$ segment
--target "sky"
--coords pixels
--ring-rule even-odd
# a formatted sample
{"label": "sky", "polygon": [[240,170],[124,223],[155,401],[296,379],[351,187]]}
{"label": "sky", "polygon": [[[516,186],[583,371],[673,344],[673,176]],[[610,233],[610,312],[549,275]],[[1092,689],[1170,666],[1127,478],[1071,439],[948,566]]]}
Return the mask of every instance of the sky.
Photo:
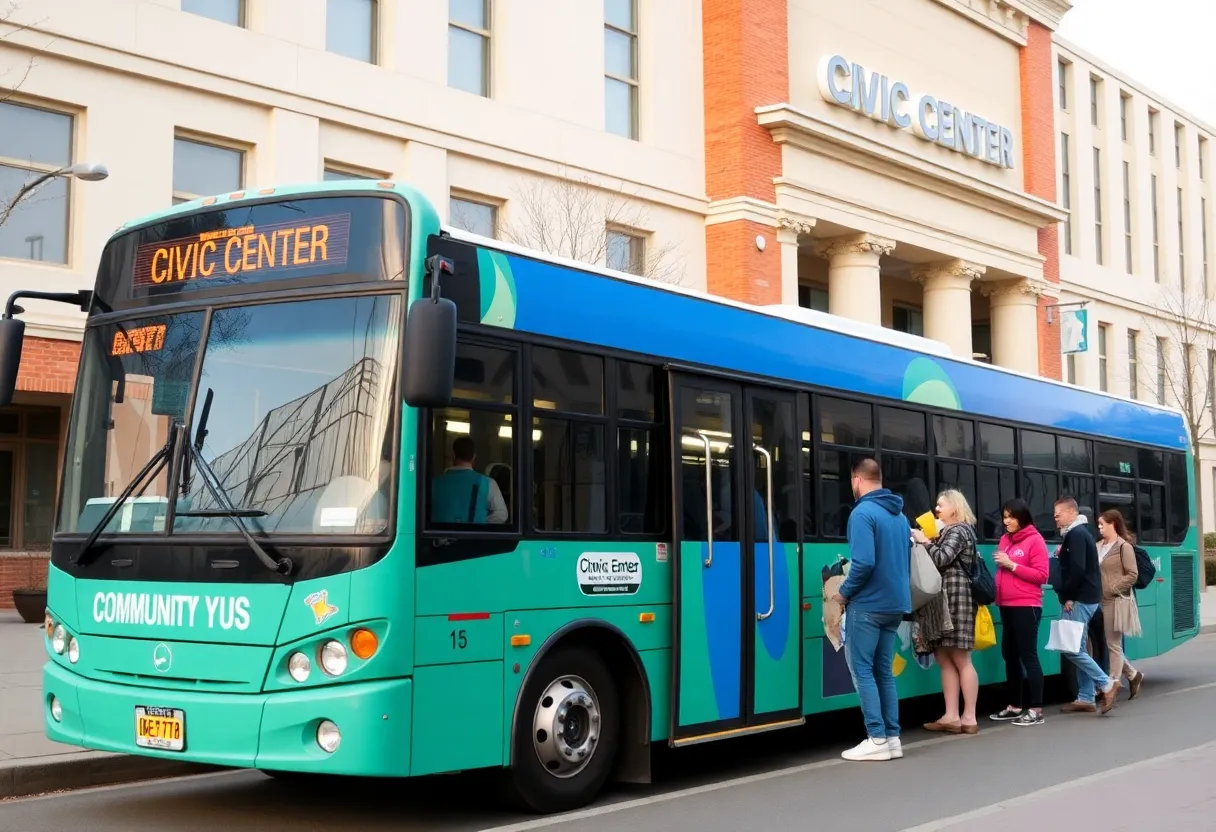
{"label": "sky", "polygon": [[1211,0],[1074,0],[1074,6],[1065,16],[1059,30],[1060,36],[1190,115],[1216,129],[1216,53],[1212,40],[1216,27],[1216,3]]}

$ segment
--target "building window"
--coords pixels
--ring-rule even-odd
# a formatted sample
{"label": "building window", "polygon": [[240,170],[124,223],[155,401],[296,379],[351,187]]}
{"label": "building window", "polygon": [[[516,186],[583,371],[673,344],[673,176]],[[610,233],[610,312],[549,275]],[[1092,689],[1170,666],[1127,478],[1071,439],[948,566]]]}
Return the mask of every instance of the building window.
{"label": "building window", "polygon": [[330,52],[368,63],[376,62],[377,18],[377,0],[326,0],[327,5],[326,24],[326,50]]}
{"label": "building window", "polygon": [[[0,103],[0,196],[6,205],[26,185],[47,174],[52,174],[73,164],[74,119],[72,115],[10,102]],[[69,178],[53,175],[14,205],[8,219],[0,228],[0,257],[67,264],[71,186]]]}
{"label": "building window", "polygon": [[798,288],[799,292],[799,305],[802,307],[826,313],[829,311],[829,299],[827,290],[819,287],[800,284]]}
{"label": "building window", "polygon": [[606,264],[608,268],[636,275],[642,275],[644,267],[645,245],[645,238],[638,235],[618,230],[608,229],[606,240]]}
{"label": "building window", "polygon": [[1101,189],[1102,175],[1100,149],[1096,147],[1093,150],[1094,196],[1096,261],[1099,265],[1103,264],[1102,209]]}
{"label": "building window", "polygon": [[1061,133],[1061,142],[1062,208],[1070,212],[1064,221],[1064,249],[1066,254],[1072,254],[1071,190],[1071,158],[1068,134]]}
{"label": "building window", "polygon": [[181,0],[181,11],[213,19],[220,22],[239,27],[244,26],[244,0]]}
{"label": "building window", "polygon": [[923,310],[896,305],[893,307],[892,322],[892,328],[897,331],[919,336],[924,336],[923,315]]}
{"label": "building window", "polygon": [[1184,131],[1183,125],[1175,122],[1174,129],[1174,141],[1176,168],[1181,169],[1182,165],[1182,147]]}
{"label": "building window", "polygon": [[1099,127],[1099,100],[1101,88],[1100,78],[1090,75],[1090,106],[1091,124],[1095,127]]}
{"label": "building window", "polygon": [[1156,130],[1159,113],[1149,108],[1148,115],[1149,151],[1150,155],[1156,155]]}
{"label": "building window", "polygon": [[489,96],[490,78],[490,0],[449,0],[448,86],[481,96]]}
{"label": "building window", "polygon": [[57,408],[8,407],[0,410],[0,549],[31,550],[49,550],[53,528],[60,458],[59,446],[61,411]]}
{"label": "building window", "polygon": [[1178,231],[1179,261],[1179,277],[1180,285],[1185,289],[1186,284],[1185,271],[1184,217],[1185,209],[1185,201],[1183,189],[1179,186],[1177,193]]}
{"label": "building window", "polygon": [[1208,256],[1208,231],[1207,231],[1209,220],[1206,198],[1201,198],[1201,239],[1202,253],[1202,279],[1203,297],[1209,297]]}
{"label": "building window", "polygon": [[1120,111],[1121,137],[1124,142],[1128,142],[1128,114],[1130,98],[1127,94],[1120,92]]}
{"label": "building window", "polygon": [[1137,348],[1138,332],[1129,329],[1127,339],[1128,361],[1129,395],[1133,399],[1138,399],[1139,390],[1138,383],[1138,357]]}
{"label": "building window", "polygon": [[243,187],[244,161],[245,153],[240,150],[191,139],[176,138],[174,144],[172,201],[175,205],[205,196],[224,194],[239,190]]}
{"label": "building window", "polygon": [[605,24],[605,123],[608,131],[629,139],[638,139],[638,41],[637,10],[635,0],[604,0]]}
{"label": "building window", "polygon": [[1068,64],[1062,60],[1058,60],[1058,86],[1059,106],[1061,110],[1068,111],[1067,83],[1067,76]]}
{"label": "building window", "polygon": [[1125,160],[1122,165],[1124,222],[1125,238],[1125,267],[1128,274],[1134,274],[1133,257],[1133,246],[1130,189],[1130,163]]}
{"label": "building window", "polygon": [[1099,324],[1098,331],[1098,341],[1099,387],[1100,391],[1106,392],[1108,388],[1107,355],[1107,347],[1109,324]]}
{"label": "building window", "polygon": [[1159,233],[1158,188],[1157,178],[1156,174],[1151,174],[1151,212],[1153,244],[1153,260],[1154,278],[1156,282],[1160,282],[1160,256]]}
{"label": "building window", "polygon": [[1066,355],[1066,380],[1068,384],[1076,385],[1076,356],[1073,352]]}
{"label": "building window", "polygon": [[1202,180],[1206,179],[1206,174],[1205,170],[1206,166],[1205,161],[1208,146],[1206,138],[1200,136],[1198,142],[1197,165],[1199,178]]}
{"label": "building window", "polygon": [[1163,337],[1157,337],[1156,343],[1157,385],[1157,395],[1158,403],[1162,405],[1166,404],[1166,379],[1168,348],[1168,339]]}
{"label": "building window", "polygon": [[992,364],[991,324],[987,321],[972,323],[973,360],[980,363]]}
{"label": "building window", "polygon": [[452,196],[450,200],[449,209],[450,221],[453,226],[462,230],[489,238],[495,238],[497,230],[497,206],[488,203]]}

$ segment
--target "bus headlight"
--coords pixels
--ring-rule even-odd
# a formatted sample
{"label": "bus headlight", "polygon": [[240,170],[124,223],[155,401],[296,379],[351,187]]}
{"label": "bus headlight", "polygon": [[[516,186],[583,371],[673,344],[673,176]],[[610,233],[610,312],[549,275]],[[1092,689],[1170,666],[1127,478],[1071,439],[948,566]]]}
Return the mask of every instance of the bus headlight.
{"label": "bus headlight", "polygon": [[80,656],[80,652],[78,640],[74,637],[72,637],[68,640],[67,653],[70,662],[74,664],[78,662]]}
{"label": "bus headlight", "polygon": [[290,676],[297,682],[305,682],[309,677],[311,670],[311,663],[306,655],[300,652],[295,652],[290,655],[288,663],[288,668]]}
{"label": "bus headlight", "polygon": [[51,641],[52,648],[56,654],[62,655],[66,649],[67,643],[67,634],[63,625],[57,625],[54,630]]}
{"label": "bus headlight", "polygon": [[322,645],[319,656],[321,666],[324,672],[331,676],[339,676],[346,670],[348,663],[348,653],[342,643],[336,640],[329,640]]}
{"label": "bus headlight", "polygon": [[319,746],[328,753],[334,753],[340,745],[341,739],[341,735],[338,726],[329,720],[322,720],[317,729],[316,740]]}
{"label": "bus headlight", "polygon": [[62,706],[57,697],[52,696],[50,704],[50,710],[52,718],[58,723],[62,721]]}

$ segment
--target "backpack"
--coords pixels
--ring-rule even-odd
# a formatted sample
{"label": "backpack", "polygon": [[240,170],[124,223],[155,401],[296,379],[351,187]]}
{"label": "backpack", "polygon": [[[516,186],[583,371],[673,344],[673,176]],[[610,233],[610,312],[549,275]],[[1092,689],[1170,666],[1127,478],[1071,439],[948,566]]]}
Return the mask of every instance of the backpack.
{"label": "backpack", "polygon": [[1156,568],[1146,551],[1140,545],[1132,545],[1135,555],[1137,570],[1137,579],[1134,585],[1134,589],[1141,590],[1145,589],[1150,585],[1154,578],[1156,573]]}
{"label": "backpack", "polygon": [[996,588],[995,581],[986,563],[978,552],[975,535],[971,527],[967,525],[966,529],[971,543],[973,555],[973,562],[969,574],[970,585],[972,597],[976,604],[980,606],[986,606],[996,602]]}

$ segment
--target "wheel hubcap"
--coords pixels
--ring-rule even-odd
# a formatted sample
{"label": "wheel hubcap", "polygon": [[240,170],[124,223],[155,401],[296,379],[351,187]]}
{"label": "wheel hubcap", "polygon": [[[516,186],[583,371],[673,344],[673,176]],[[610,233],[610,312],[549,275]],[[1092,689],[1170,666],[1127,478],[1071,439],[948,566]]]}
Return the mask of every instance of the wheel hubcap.
{"label": "wheel hubcap", "polygon": [[534,748],[543,767],[552,775],[563,779],[575,776],[587,766],[595,754],[601,728],[601,714],[598,699],[586,681],[576,676],[562,676],[549,684],[538,701],[534,716],[533,729]]}

